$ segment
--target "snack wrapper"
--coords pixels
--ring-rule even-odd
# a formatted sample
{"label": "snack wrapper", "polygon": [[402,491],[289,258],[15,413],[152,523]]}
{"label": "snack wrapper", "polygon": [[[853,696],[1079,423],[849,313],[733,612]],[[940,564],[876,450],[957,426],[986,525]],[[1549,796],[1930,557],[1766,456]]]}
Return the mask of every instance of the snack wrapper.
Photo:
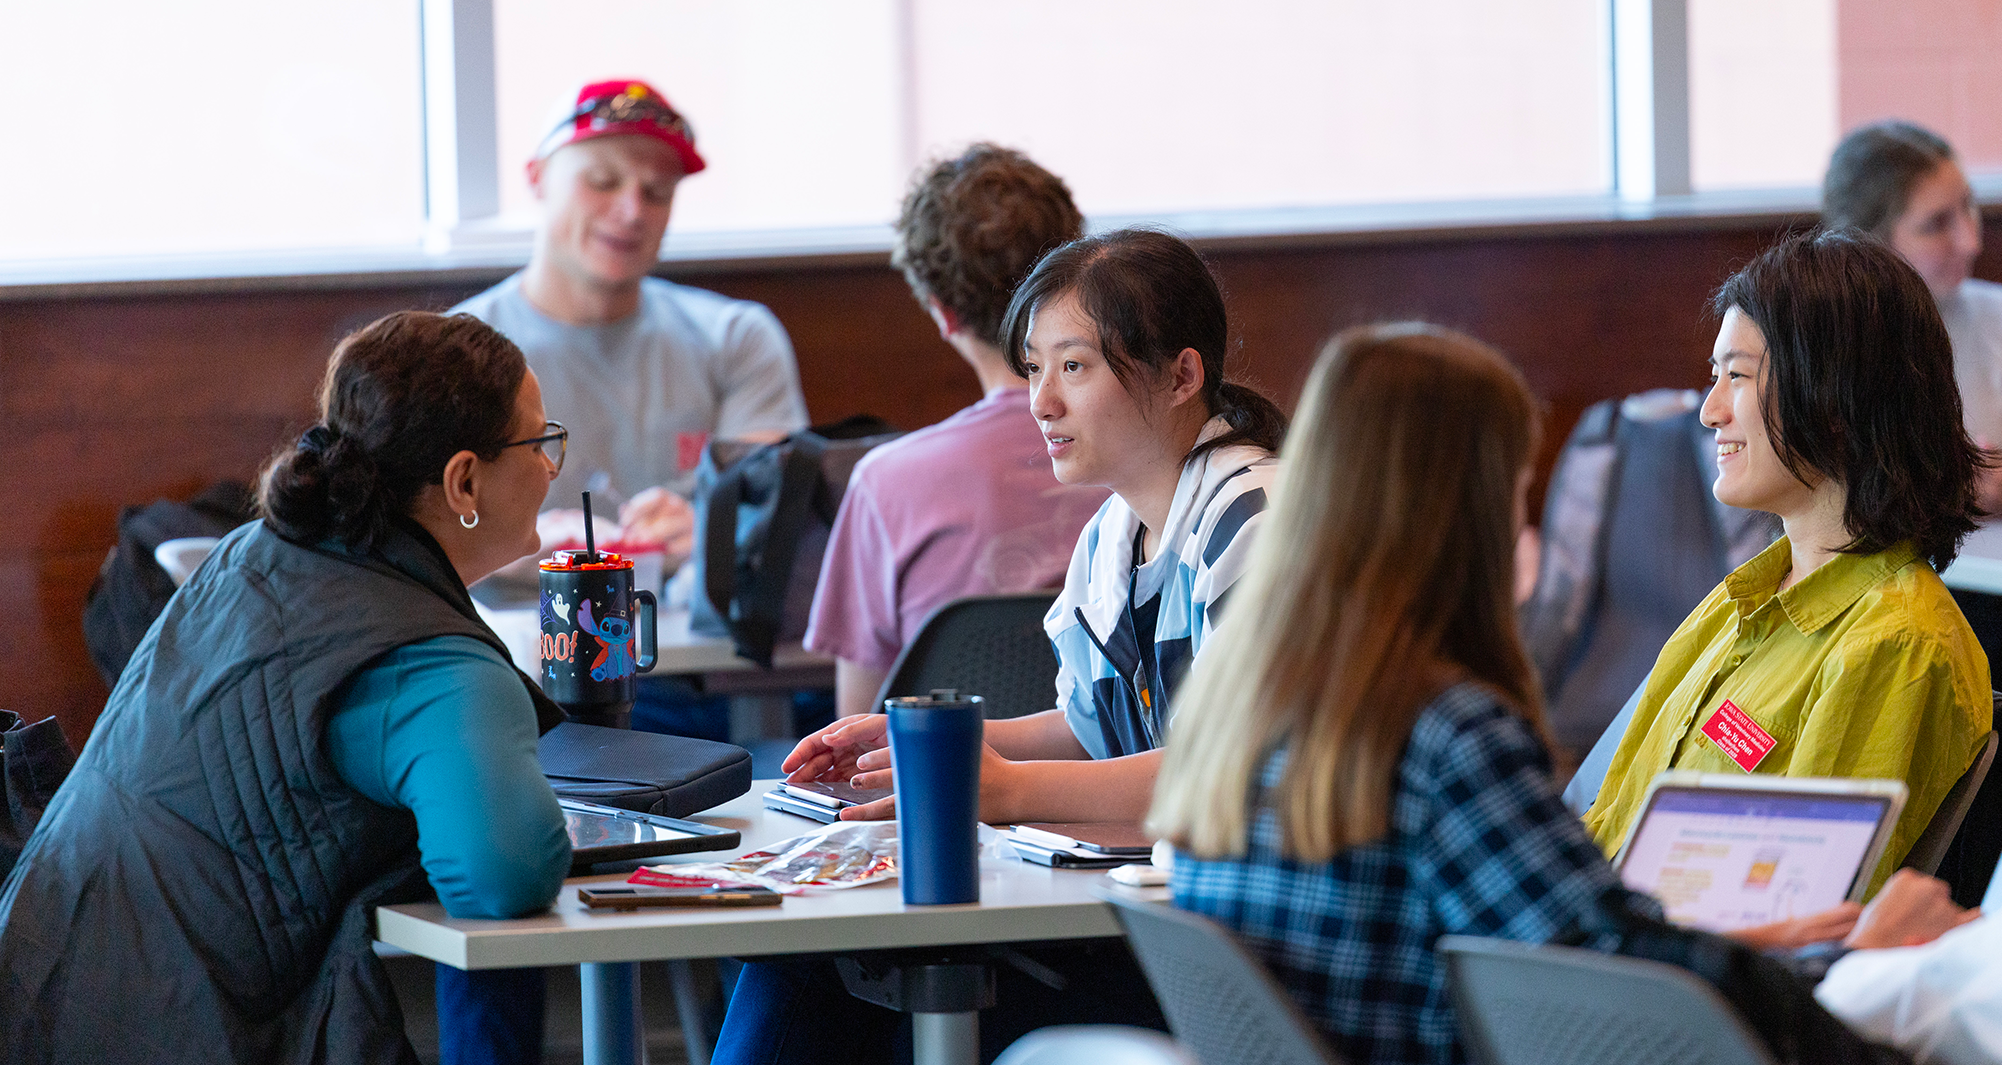
{"label": "snack wrapper", "polygon": [[665,887],[762,886],[786,894],[799,894],[810,888],[846,889],[893,879],[897,876],[897,826],[895,821],[838,822],[725,862],[673,864],[639,868],[629,876],[628,883]]}

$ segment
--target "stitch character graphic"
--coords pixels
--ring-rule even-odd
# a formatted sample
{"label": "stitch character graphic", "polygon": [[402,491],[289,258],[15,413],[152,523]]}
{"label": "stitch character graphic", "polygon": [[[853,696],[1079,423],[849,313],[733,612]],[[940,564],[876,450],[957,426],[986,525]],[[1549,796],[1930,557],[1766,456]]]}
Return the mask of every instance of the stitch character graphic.
{"label": "stitch character graphic", "polygon": [[631,676],[635,673],[634,646],[635,639],[629,619],[612,615],[599,622],[594,620],[591,614],[591,601],[586,597],[577,604],[577,620],[579,628],[599,639],[602,649],[593,661],[590,674],[594,680],[605,681]]}

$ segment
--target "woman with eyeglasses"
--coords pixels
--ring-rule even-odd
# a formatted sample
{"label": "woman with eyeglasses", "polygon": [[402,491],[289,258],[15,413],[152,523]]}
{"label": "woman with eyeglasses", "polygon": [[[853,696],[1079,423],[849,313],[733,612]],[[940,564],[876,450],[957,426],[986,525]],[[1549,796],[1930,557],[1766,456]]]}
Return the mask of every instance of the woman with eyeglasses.
{"label": "woman with eyeglasses", "polygon": [[473,317],[398,312],[359,330],[336,347],[319,396],[320,422],[269,462],[261,480],[261,519],[232,532],[170,602],[132,659],[75,767],[43,816],[0,895],[0,1059],[10,1062],[411,1061],[397,1002],[369,941],[374,906],[435,893],[454,917],[510,918],[547,907],[570,864],[562,814],[536,760],[537,733],[562,717],[511,664],[502,643],[477,616],[465,586],[538,547],[535,516],[563,455],[564,430],[546,421],[538,384],[515,345]]}

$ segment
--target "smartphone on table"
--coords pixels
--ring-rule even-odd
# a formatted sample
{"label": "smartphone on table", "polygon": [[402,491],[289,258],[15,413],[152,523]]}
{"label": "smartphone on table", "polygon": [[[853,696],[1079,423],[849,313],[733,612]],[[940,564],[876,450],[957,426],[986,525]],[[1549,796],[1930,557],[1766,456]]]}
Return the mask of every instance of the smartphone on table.
{"label": "smartphone on table", "polygon": [[578,897],[585,906],[600,908],[633,909],[645,907],[734,907],[779,905],[784,898],[781,894],[763,886],[666,888],[623,885],[586,886],[578,887]]}

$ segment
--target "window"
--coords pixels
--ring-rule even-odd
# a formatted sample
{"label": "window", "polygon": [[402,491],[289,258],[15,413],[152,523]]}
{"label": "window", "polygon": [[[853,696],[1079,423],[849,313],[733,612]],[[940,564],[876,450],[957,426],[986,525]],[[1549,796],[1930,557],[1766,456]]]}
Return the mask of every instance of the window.
{"label": "window", "polygon": [[1412,0],[1247,0],[1230,6],[1191,0],[841,0],[605,0],[583,7],[558,0],[362,0],[334,6],[203,0],[176,6],[109,0],[94,5],[13,4],[0,14],[0,118],[17,149],[0,173],[0,265],[9,279],[70,259],[44,276],[90,277],[96,261],[266,255],[301,270],[520,262],[536,214],[522,165],[583,82],[630,75],[653,81],[690,117],[712,169],[678,193],[670,253],[877,246],[914,169],[975,139],[1018,146],[1069,180],[1085,212],[1102,222],[1157,217],[1207,233],[1330,224],[1322,208],[1410,204],[1408,218],[1543,218],[1624,216],[1633,206],[1609,207],[1617,161],[1622,197],[1766,189],[1772,204],[1804,204],[1842,131],[1885,116],[1909,117],[1948,136],[1975,172],[2002,168],[2002,0]]}
{"label": "window", "polygon": [[361,0],[335,5],[216,0],[185,4],[103,0],[88,4],[11,4],[0,17],[0,127],[8,131],[7,165],[0,168],[0,260],[173,254],[262,249],[415,244],[424,226],[417,0]]}
{"label": "window", "polygon": [[554,0],[494,0],[502,213],[525,219],[532,207],[520,167],[580,84],[631,75],[651,81],[689,116],[711,169],[678,193],[675,232],[877,224],[891,217],[912,170],[926,159],[983,138],[1021,148],[1068,179],[1086,213],[1099,216],[1434,199],[1473,199],[1599,193],[1608,190],[1604,0],[1437,0],[1421,4],[1252,0],[1227,7],[1191,0],[1111,3],[1040,0],[971,5],[960,0],[776,0],[755,4],[669,0],[622,0],[593,7],[593,33],[577,33],[575,6]]}
{"label": "window", "polygon": [[1698,191],[1748,188],[1817,187],[1838,137],[1836,21],[1836,0],[1688,0],[1691,185]]}
{"label": "window", "polygon": [[1697,191],[1757,187],[1818,187],[1829,157],[1842,135],[1859,126],[1890,117],[1914,121],[1948,138],[1971,171],[2002,171],[2002,118],[1992,102],[2002,97],[2002,2],[1984,0],[1688,0],[1692,178]]}
{"label": "window", "polygon": [[1368,0],[1105,3],[1038,0],[991,5],[922,0],[913,5],[915,139],[928,152],[983,138],[1018,146],[1070,181],[1086,213],[1119,215],[1440,199],[1467,200],[1607,192],[1609,185],[1606,102],[1606,31],[1602,0],[1445,0],[1389,4]]}

